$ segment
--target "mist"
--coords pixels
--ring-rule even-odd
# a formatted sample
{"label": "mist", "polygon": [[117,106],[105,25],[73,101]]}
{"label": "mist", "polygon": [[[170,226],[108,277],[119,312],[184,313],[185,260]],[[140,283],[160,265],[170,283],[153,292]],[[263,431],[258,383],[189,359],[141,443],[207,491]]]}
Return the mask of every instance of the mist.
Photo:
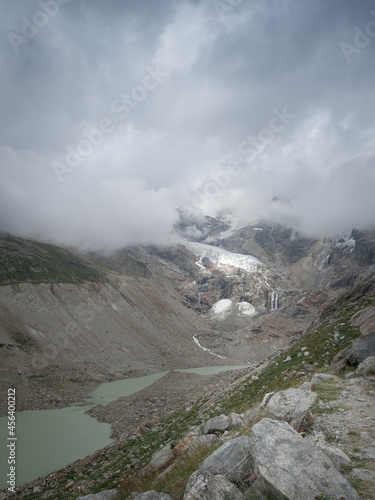
{"label": "mist", "polygon": [[79,0],[23,0],[2,3],[0,60],[2,79],[0,102],[0,161],[2,177],[0,187],[0,231],[90,250],[114,250],[127,245],[169,242],[181,205],[195,213],[214,215],[225,212],[245,225],[263,218],[290,225],[306,235],[327,235],[374,224],[375,101],[373,97],[375,37],[375,10],[371,1],[325,0],[216,1],[204,0],[119,1]]}

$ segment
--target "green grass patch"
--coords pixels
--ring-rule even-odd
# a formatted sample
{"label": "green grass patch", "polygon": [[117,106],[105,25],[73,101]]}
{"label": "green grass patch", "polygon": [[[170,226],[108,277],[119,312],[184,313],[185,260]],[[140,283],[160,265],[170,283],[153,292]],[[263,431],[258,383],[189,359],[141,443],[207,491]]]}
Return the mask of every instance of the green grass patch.
{"label": "green grass patch", "polygon": [[202,447],[193,455],[182,456],[176,459],[172,470],[164,476],[160,477],[161,471],[151,472],[145,475],[139,475],[123,482],[119,488],[119,492],[118,496],[119,500],[126,499],[132,491],[143,492],[153,490],[167,494],[175,498],[182,498],[188,479],[197,469],[204,460],[218,448],[218,445],[210,447]]}

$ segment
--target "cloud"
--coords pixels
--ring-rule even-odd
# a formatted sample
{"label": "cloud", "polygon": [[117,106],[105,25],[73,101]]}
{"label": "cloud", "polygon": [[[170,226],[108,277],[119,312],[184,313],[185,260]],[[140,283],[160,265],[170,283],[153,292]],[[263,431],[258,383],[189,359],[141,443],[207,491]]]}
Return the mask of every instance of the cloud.
{"label": "cloud", "polygon": [[[0,185],[0,230],[86,248],[115,249],[124,245],[166,241],[177,217],[175,207],[180,205],[211,214],[228,210],[244,224],[265,216],[294,226],[307,234],[337,233],[350,228],[373,223],[374,204],[374,107],[373,93],[375,37],[370,29],[375,19],[371,0],[355,4],[348,0],[290,2],[285,0],[231,2],[224,0],[219,4],[208,0],[117,1],[80,0],[65,3],[57,0],[31,2],[24,0],[5,4],[0,26],[3,42],[0,51],[3,84],[0,99],[0,159],[3,179]],[[355,47],[350,56],[341,49],[344,43]],[[16,36],[26,39],[15,47]]]}

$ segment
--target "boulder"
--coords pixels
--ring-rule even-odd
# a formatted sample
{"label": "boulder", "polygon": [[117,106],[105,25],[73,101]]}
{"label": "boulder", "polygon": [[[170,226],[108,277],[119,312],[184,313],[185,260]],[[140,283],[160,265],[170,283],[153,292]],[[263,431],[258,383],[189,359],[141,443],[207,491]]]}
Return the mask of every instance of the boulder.
{"label": "boulder", "polygon": [[299,389],[304,391],[309,392],[311,391],[311,384],[308,382],[304,382],[299,388]]}
{"label": "boulder", "polygon": [[253,463],[250,453],[250,439],[246,436],[241,436],[236,438],[229,440],[203,461],[198,470],[202,472],[209,472],[216,475],[221,475],[225,477],[230,481],[235,483],[248,480],[251,474]]}
{"label": "boulder", "polygon": [[306,442],[308,442],[313,446],[314,446],[321,451],[330,458],[336,468],[336,469],[340,470],[350,465],[351,461],[349,457],[339,448],[328,444],[323,441],[315,436],[310,435],[305,438]]}
{"label": "boulder", "polygon": [[268,403],[269,401],[276,392],[274,391],[275,392],[266,393],[262,400],[262,402],[260,404],[261,407],[265,407]]}
{"label": "boulder", "polygon": [[370,356],[360,363],[357,369],[356,370],[356,374],[362,376],[371,375],[375,375],[375,356]]}
{"label": "boulder", "polygon": [[214,445],[219,442],[219,439],[217,435],[213,434],[209,434],[207,435],[203,435],[195,437],[192,440],[189,447],[188,452],[189,455],[193,455],[199,448],[204,447],[209,447]]}
{"label": "boulder", "polygon": [[312,500],[321,495],[336,499],[343,497],[347,500],[359,500],[359,496],[350,484],[337,470],[330,459],[304,439],[285,422],[265,418],[253,426],[250,435],[251,454],[254,461],[254,472],[256,480],[252,488],[257,488],[259,492],[267,498],[298,500]]}
{"label": "boulder", "polygon": [[291,388],[284,391],[278,392],[271,397],[265,408],[265,414],[267,417],[286,420],[289,422],[299,415],[303,412],[309,410],[318,395],[313,392],[307,392],[303,390]]}
{"label": "boulder", "polygon": [[157,470],[162,468],[174,459],[174,453],[172,448],[171,443],[169,443],[160,450],[153,455],[150,462],[150,466],[154,469]]}
{"label": "boulder", "polygon": [[115,489],[110,489],[112,490],[107,490],[100,492],[96,494],[91,494],[84,496],[77,497],[77,500],[109,500],[113,498],[117,495],[117,490]]}
{"label": "boulder", "polygon": [[360,452],[356,453],[354,456],[364,459],[366,459],[375,460],[375,440],[373,440],[368,447],[363,448]]}
{"label": "boulder", "polygon": [[149,490],[151,491],[141,493],[134,498],[134,500],[174,500],[169,495],[162,493],[157,492],[153,490]]}
{"label": "boulder", "polygon": [[187,452],[189,449],[192,442],[198,435],[197,431],[192,431],[194,432],[190,432],[176,444],[173,448],[173,453],[176,455]]}
{"label": "boulder", "polygon": [[214,475],[208,472],[204,472],[198,470],[190,476],[184,493],[183,500],[225,500],[229,499],[234,500],[245,500],[245,496],[241,492],[236,486],[223,476],[219,475]]}
{"label": "boulder", "polygon": [[333,360],[334,363],[337,369],[345,369],[346,365],[353,366],[357,366],[370,356],[375,356],[375,333],[369,333],[359,337],[355,340],[350,343],[346,348],[338,353]]}
{"label": "boulder", "polygon": [[311,390],[315,389],[316,385],[327,381],[340,381],[340,378],[334,375],[322,373],[317,373],[315,374],[314,374],[311,380]]}
{"label": "boulder", "polygon": [[228,417],[229,425],[229,429],[231,429],[236,426],[242,425],[243,420],[244,416],[234,412],[231,412]]}
{"label": "boulder", "polygon": [[355,479],[359,479],[371,482],[375,484],[375,472],[371,470],[354,468],[351,472],[351,476]]}
{"label": "boulder", "polygon": [[225,431],[229,429],[230,425],[228,417],[222,414],[223,415],[217,416],[216,416],[207,421],[204,427],[204,433],[207,434],[219,433],[221,434],[225,432]]}
{"label": "boulder", "polygon": [[290,424],[292,428],[298,432],[300,434],[304,436],[305,435],[312,430],[314,423],[313,418],[309,410],[306,410],[295,417]]}

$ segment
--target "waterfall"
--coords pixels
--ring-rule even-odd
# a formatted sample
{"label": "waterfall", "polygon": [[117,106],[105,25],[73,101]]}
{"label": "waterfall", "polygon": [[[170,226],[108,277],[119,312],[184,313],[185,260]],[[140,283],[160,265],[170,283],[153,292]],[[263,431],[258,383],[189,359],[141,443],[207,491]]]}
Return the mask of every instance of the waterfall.
{"label": "waterfall", "polygon": [[264,281],[267,286],[271,291],[271,295],[270,310],[272,312],[277,310],[278,306],[278,295],[276,291],[272,288],[268,282],[266,277],[264,275]]}
{"label": "waterfall", "polygon": [[204,308],[201,303],[201,298],[202,298],[200,289],[201,285],[201,284],[203,277],[202,277],[199,282],[197,286],[198,294],[197,302],[198,306],[203,314],[207,313],[206,312]]}
{"label": "waterfall", "polygon": [[273,311],[277,310],[278,306],[278,294],[273,290],[272,289],[271,300],[271,311]]}

